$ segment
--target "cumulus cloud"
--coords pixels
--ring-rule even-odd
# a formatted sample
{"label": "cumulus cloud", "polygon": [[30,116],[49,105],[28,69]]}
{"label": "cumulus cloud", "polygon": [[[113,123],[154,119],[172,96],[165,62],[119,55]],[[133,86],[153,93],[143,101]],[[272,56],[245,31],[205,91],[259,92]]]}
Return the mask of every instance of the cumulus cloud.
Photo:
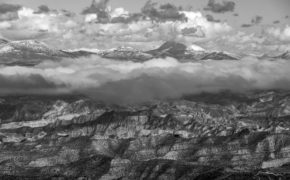
{"label": "cumulus cloud", "polygon": [[209,3],[208,1],[207,7],[204,8],[204,10],[209,11],[211,11],[215,13],[223,13],[227,12],[234,11],[235,5],[235,3],[231,1],[224,1],[221,3],[215,2],[215,0],[209,0]]}
{"label": "cumulus cloud", "polygon": [[185,94],[191,94],[203,92],[215,92],[226,89],[234,91],[244,91],[256,89],[270,89],[274,88],[289,89],[290,76],[289,72],[290,62],[282,60],[273,61],[263,60],[248,57],[238,61],[216,61],[190,62],[182,63],[172,58],[160,59],[155,59],[144,62],[138,62],[107,60],[94,56],[89,58],[71,59],[65,59],[60,62],[50,61],[46,61],[34,67],[21,67],[17,66],[5,67],[0,67],[0,93],[7,93],[8,89],[12,93],[58,93],[60,92],[83,93],[103,101],[117,103],[132,103],[167,98],[177,98]]}
{"label": "cumulus cloud", "polygon": [[7,29],[11,27],[11,24],[9,22],[3,21],[5,22],[0,22],[0,30],[3,29]]}
{"label": "cumulus cloud", "polygon": [[111,18],[124,17],[129,17],[130,13],[123,8],[117,8],[113,10],[110,14]]}
{"label": "cumulus cloud", "polygon": [[266,34],[271,36],[272,37],[273,37],[281,41],[290,41],[290,26],[288,25],[283,28],[277,27],[271,27],[265,30]]}
{"label": "cumulus cloud", "polygon": [[211,22],[206,19],[200,12],[195,12],[183,11],[183,12],[188,19],[188,21],[187,23],[183,23],[183,27],[185,28],[185,26],[188,27],[192,27],[201,28],[204,33],[208,36],[212,36],[212,35],[231,31],[232,29],[228,24],[224,23]]}
{"label": "cumulus cloud", "polygon": [[23,7],[17,11],[17,19],[13,20],[7,20],[0,23],[0,33],[10,39],[16,40],[27,39],[33,39],[41,37],[48,37],[48,35],[57,35],[61,37],[65,33],[71,31],[69,30],[78,24],[74,19],[74,17],[69,17],[65,14],[61,12],[53,12],[42,14],[44,13],[35,13],[33,9]]}
{"label": "cumulus cloud", "polygon": [[97,14],[87,14],[85,17],[85,22],[89,22],[88,23],[92,22],[96,22],[97,18],[98,18]]}

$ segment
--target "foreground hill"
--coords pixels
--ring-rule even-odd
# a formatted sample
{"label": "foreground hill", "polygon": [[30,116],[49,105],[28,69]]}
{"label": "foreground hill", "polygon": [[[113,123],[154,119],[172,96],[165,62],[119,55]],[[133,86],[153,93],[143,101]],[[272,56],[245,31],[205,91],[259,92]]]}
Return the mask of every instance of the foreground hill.
{"label": "foreground hill", "polygon": [[237,179],[247,180],[252,179],[289,179],[290,147],[289,121],[290,113],[290,92],[282,91],[265,91],[261,92],[251,92],[244,94],[225,92],[214,94],[205,93],[197,95],[186,96],[180,100],[159,101],[136,105],[106,105],[82,96],[18,96],[2,97],[0,101],[0,117],[1,121],[0,134],[0,173],[1,179],[49,179],[53,178],[72,179],[82,178],[107,180],[112,179],[168,179],[188,180],[197,179],[201,180],[214,179],[220,179],[224,180]]}

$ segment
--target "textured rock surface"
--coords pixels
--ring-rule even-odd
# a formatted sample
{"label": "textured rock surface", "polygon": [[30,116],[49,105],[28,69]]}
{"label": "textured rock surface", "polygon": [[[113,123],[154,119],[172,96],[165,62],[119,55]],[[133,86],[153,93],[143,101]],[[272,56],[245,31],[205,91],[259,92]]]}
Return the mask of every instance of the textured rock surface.
{"label": "textured rock surface", "polygon": [[159,102],[152,102],[138,105],[108,106],[82,96],[20,96],[2,97],[0,101],[0,117],[1,121],[0,134],[0,168],[1,179],[49,179],[53,177],[61,179],[134,179],[257,179],[289,179],[290,147],[289,119],[290,115],[290,92],[268,91],[266,92],[253,92],[245,94],[237,94],[226,92],[222,92],[218,94],[203,94],[185,97],[181,100],[171,100]]}

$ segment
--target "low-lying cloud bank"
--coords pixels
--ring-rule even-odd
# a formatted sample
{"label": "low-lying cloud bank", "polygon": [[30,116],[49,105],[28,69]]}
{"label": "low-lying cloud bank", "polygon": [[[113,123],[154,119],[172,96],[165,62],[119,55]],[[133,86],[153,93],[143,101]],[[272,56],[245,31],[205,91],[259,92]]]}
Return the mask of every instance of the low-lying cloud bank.
{"label": "low-lying cloud bank", "polygon": [[259,89],[290,89],[290,62],[283,60],[270,61],[268,60],[260,60],[249,57],[243,59],[239,61],[214,61],[192,62],[182,63],[172,58],[160,59],[155,59],[145,62],[117,61],[104,59],[94,56],[89,58],[71,59],[65,59],[60,62],[46,61],[34,67],[22,67],[16,66],[0,68],[0,93],[5,94],[9,93],[36,94],[78,93],[82,93],[103,101],[111,103],[135,103],[166,98],[178,98],[185,94],[190,94],[199,93],[204,91],[211,92],[215,92],[226,89],[241,92],[248,90]]}

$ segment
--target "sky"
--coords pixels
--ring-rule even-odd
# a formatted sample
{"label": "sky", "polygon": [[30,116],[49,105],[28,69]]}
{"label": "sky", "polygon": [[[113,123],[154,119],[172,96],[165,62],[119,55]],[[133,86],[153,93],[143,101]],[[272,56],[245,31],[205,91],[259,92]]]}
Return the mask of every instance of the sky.
{"label": "sky", "polygon": [[[203,8],[207,6],[208,0],[178,0],[180,1],[172,0],[156,0],[153,2],[157,2],[161,4],[166,3],[170,3],[180,5],[185,8],[191,7],[195,11],[200,11],[204,14],[209,14],[222,21],[227,21],[231,26],[235,27],[239,27],[243,24],[249,24],[252,18],[256,16],[262,16],[263,20],[261,25],[273,24],[273,21],[279,20],[281,22],[277,26],[285,25],[290,23],[290,18],[286,19],[285,16],[290,15],[290,0],[230,0],[236,3],[235,7],[234,12],[219,13],[213,13],[208,11],[204,11]],[[37,7],[44,4],[51,8],[56,9],[64,9],[72,11],[78,13],[91,4],[91,0],[0,0],[0,2],[5,3],[11,3],[23,5],[32,8],[37,9]],[[147,0],[111,0],[109,5],[113,8],[122,7],[127,10],[131,12],[138,12]],[[233,16],[234,13],[238,13],[238,16]],[[222,0],[218,0],[215,2],[222,2]]]}

